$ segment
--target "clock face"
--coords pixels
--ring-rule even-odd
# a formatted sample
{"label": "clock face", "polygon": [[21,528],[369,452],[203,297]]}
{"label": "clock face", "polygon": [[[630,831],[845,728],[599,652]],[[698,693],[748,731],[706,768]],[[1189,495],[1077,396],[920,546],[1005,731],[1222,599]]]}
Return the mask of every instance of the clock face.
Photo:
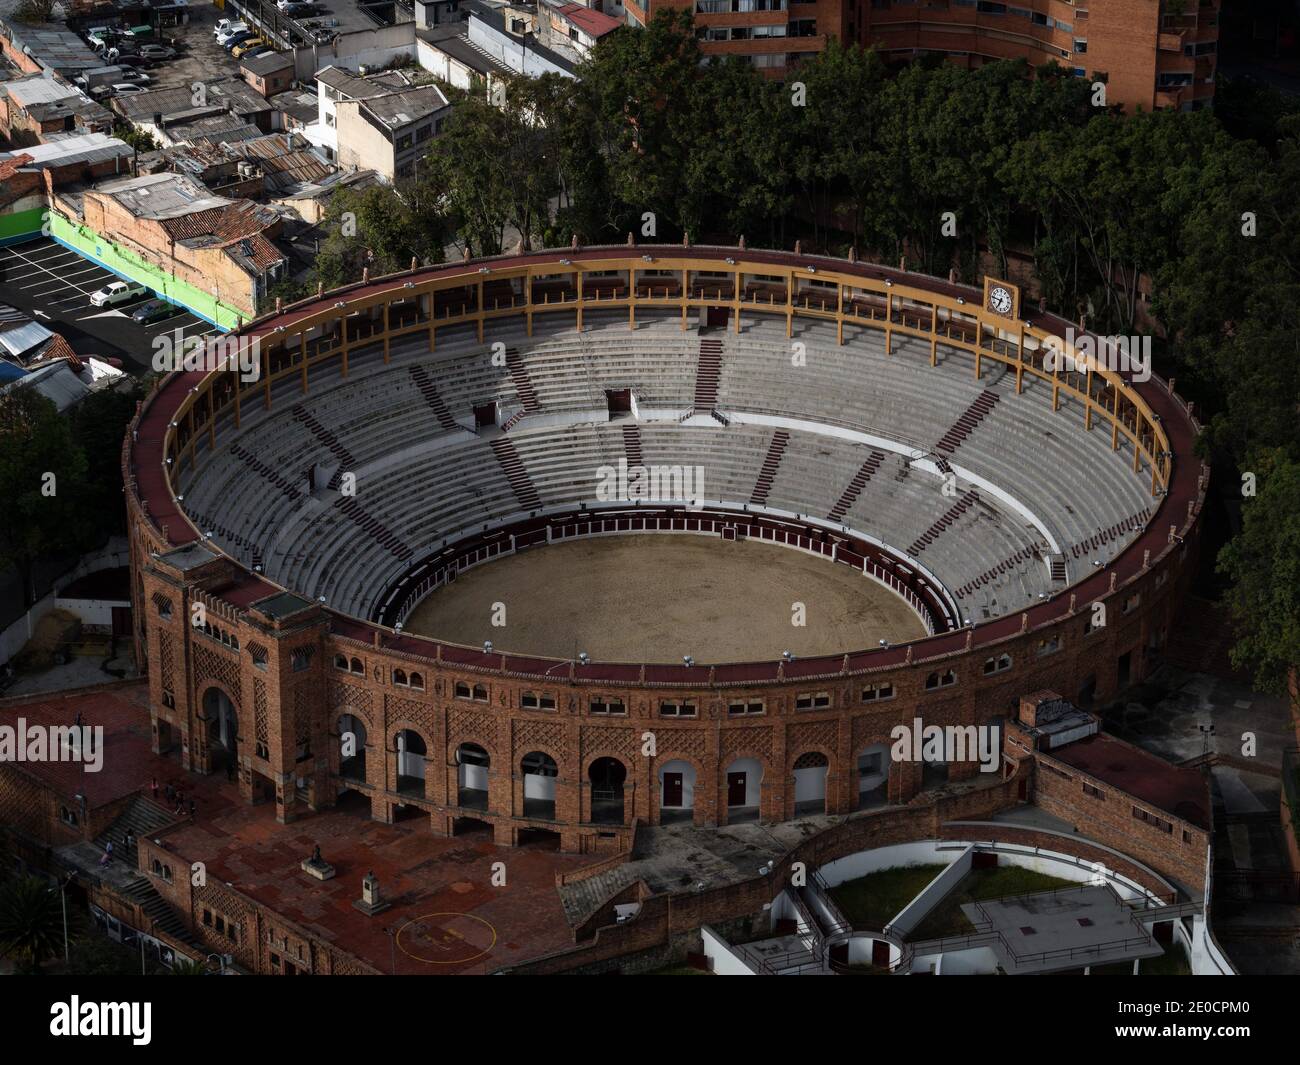
{"label": "clock face", "polygon": [[1011,313],[1013,305],[1012,293],[1006,287],[997,286],[990,289],[989,296],[989,308],[999,314],[1007,315]]}

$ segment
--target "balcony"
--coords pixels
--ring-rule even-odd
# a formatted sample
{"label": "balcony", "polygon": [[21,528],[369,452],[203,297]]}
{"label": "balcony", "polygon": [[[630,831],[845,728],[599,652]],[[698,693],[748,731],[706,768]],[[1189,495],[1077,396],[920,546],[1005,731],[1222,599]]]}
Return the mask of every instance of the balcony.
{"label": "balcony", "polygon": [[1155,108],[1160,109],[1181,109],[1182,102],[1187,89],[1186,87],[1175,87],[1177,88],[1157,89],[1155,96]]}
{"label": "balcony", "polygon": [[1185,29],[1176,29],[1174,30],[1162,30],[1158,35],[1158,47],[1159,51],[1182,53]]}

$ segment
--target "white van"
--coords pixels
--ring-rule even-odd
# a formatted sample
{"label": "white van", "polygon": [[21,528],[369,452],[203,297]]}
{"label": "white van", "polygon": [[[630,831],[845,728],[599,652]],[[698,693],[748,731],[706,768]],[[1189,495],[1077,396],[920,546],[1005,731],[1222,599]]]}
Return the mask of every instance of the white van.
{"label": "white van", "polygon": [[232,37],[239,33],[249,31],[250,27],[241,20],[234,20],[224,19],[219,22],[215,32],[217,42],[223,45]]}

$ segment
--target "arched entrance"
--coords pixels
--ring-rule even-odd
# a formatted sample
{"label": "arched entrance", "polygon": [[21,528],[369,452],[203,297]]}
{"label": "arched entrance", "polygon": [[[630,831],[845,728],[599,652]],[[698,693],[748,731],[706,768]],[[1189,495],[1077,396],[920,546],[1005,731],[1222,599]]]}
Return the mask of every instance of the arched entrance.
{"label": "arched entrance", "polygon": [[756,758],[741,758],[730,763],[725,769],[727,824],[735,824],[756,821],[760,818],[761,788],[764,773],[762,764]]}
{"label": "arched entrance", "polygon": [[458,805],[463,808],[484,811],[488,810],[490,756],[483,747],[472,743],[461,743],[456,752],[458,795]]}
{"label": "arched entrance", "polygon": [[796,816],[823,814],[826,812],[826,785],[829,766],[827,756],[819,752],[807,752],[798,756],[793,765],[795,783],[794,812]]}
{"label": "arched entrance", "polygon": [[624,787],[627,773],[626,768],[619,760],[609,757],[601,757],[592,762],[588,772],[591,789],[591,822],[595,824],[624,824]]}
{"label": "arched entrance", "polygon": [[342,714],[338,720],[339,750],[339,771],[341,778],[366,783],[366,758],[365,754],[367,739],[365,725],[360,719],[349,714]]}
{"label": "arched entrance", "polygon": [[395,737],[397,780],[397,790],[399,794],[422,798],[426,797],[426,786],[425,773],[427,748],[425,742],[418,732],[409,729],[405,729],[398,732]]}
{"label": "arched entrance", "polygon": [[555,803],[558,766],[552,757],[542,752],[534,751],[524,755],[520,765],[523,787],[523,813],[525,817],[546,820],[555,820]]}
{"label": "arched entrance", "polygon": [[696,772],[692,763],[678,759],[666,762],[658,771],[659,784],[660,824],[668,824],[692,821],[694,815]]}
{"label": "arched entrance", "polygon": [[215,687],[209,687],[203,696],[202,705],[206,726],[209,754],[209,770],[218,770],[238,761],[238,717],[235,705],[225,692]]}

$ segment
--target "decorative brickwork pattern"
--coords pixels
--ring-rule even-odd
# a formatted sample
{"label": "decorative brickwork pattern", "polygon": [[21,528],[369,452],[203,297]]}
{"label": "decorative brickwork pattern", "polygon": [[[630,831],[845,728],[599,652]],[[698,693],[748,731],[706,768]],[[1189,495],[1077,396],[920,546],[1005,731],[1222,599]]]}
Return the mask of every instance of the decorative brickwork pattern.
{"label": "decorative brickwork pattern", "polygon": [[225,687],[232,697],[239,699],[241,690],[238,660],[225,654],[219,654],[199,640],[194,640],[194,675],[196,680],[195,691],[201,695],[206,681],[215,681]]}
{"label": "decorative brickwork pattern", "polygon": [[720,754],[724,762],[731,756],[746,753],[752,753],[768,759],[772,754],[772,728],[765,726],[763,727],[728,729],[722,732]]}
{"label": "decorative brickwork pattern", "polygon": [[566,746],[565,727],[562,722],[555,721],[530,720],[518,720],[513,723],[513,751],[518,757],[536,750],[549,751],[564,755]]}
{"label": "decorative brickwork pattern", "polygon": [[837,753],[838,722],[833,720],[805,722],[790,726],[787,735],[787,751],[802,752],[810,748],[816,748],[833,753]]}

